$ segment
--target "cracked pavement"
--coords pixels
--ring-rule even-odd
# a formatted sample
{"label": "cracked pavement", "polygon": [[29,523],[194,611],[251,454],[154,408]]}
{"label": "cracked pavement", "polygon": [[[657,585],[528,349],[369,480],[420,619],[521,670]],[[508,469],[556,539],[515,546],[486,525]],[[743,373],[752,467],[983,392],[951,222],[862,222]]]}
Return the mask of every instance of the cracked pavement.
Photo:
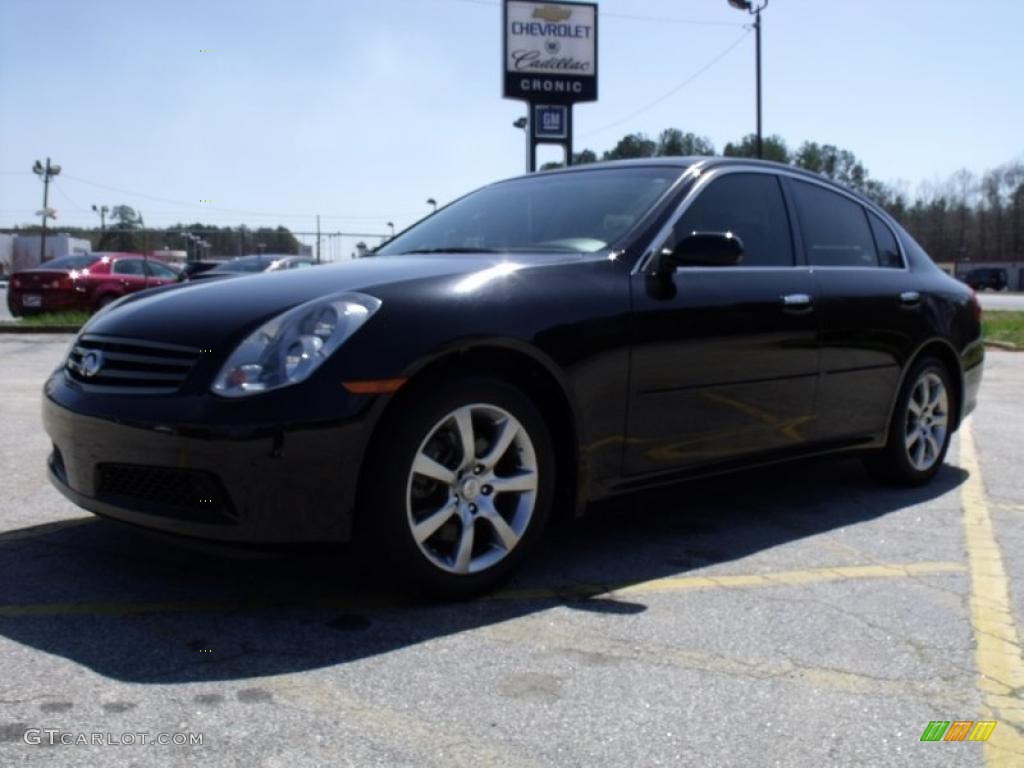
{"label": "cracked pavement", "polygon": [[[48,444],[39,419],[40,385],[69,339],[58,336],[0,337],[0,462],[4,487],[0,504],[0,765],[449,766],[523,765],[922,766],[1024,764],[1016,734],[1022,719],[1019,640],[1024,619],[1024,476],[1020,471],[1024,354],[989,351],[979,409],[968,423],[980,482],[970,485],[956,438],[945,467],[931,486],[910,491],[875,486],[854,460],[818,460],[640,494],[603,505],[584,521],[551,531],[539,553],[501,593],[466,604],[414,604],[387,592],[351,565],[344,549],[242,559],[186,549],[94,518],[63,499],[43,477]],[[972,587],[972,539],[965,534],[965,505],[982,505],[1005,572],[1007,606],[995,630],[976,615],[991,598]],[[25,744],[28,728],[90,734],[202,733],[203,745]],[[989,744],[919,741],[929,720],[980,720],[987,711],[999,722]],[[977,641],[1009,626],[1018,632],[1010,654],[994,663]]]}

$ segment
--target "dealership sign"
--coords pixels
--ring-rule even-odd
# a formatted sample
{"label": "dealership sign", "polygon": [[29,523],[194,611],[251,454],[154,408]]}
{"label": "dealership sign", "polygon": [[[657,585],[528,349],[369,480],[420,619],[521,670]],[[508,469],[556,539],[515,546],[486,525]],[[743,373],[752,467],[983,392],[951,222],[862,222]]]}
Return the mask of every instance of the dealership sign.
{"label": "dealership sign", "polygon": [[592,3],[552,3],[523,0],[507,0],[504,5],[504,97],[551,104],[593,101],[597,100],[597,5]]}

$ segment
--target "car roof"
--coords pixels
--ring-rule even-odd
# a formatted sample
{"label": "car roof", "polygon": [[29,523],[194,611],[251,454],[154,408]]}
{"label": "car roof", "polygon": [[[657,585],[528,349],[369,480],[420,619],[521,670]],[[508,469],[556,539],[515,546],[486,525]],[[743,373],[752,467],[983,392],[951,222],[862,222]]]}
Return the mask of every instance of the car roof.
{"label": "car roof", "polygon": [[706,156],[671,156],[602,161],[552,169],[510,178],[505,181],[548,175],[571,173],[584,173],[613,168],[648,167],[660,167],[677,168],[681,172],[694,167],[704,170],[727,167],[761,167],[767,170],[783,172],[829,186],[855,197],[873,210],[883,213],[894,222],[890,214],[859,191],[818,173],[781,162],[744,157]]}
{"label": "car roof", "polygon": [[[773,170],[782,170],[818,181],[824,181],[838,186],[842,186],[820,174],[788,164],[774,161],[745,157],[707,156],[669,156],[601,161],[537,172],[542,174],[577,173],[612,168],[647,167],[666,167],[684,169],[696,166],[707,169],[715,167],[742,166],[758,166]],[[524,178],[538,175],[534,173],[520,176],[514,178]]]}

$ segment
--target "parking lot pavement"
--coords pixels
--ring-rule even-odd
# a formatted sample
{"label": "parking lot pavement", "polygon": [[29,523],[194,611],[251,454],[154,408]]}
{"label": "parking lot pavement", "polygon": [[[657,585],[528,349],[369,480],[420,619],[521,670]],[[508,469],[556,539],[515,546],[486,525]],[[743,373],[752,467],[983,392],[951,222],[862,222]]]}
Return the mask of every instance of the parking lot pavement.
{"label": "parking lot pavement", "polygon": [[[348,565],[344,550],[271,559],[229,559],[184,549],[93,518],[66,502],[42,477],[48,444],[39,422],[40,384],[67,341],[66,337],[0,337],[0,455],[4,486],[0,501],[0,765],[93,765],[622,766],[1023,765],[1021,629],[1024,625],[1024,481],[1020,461],[1022,354],[990,352],[980,407],[952,448],[949,462],[931,486],[913,491],[872,485],[855,460],[818,461],[674,487],[608,504],[581,523],[557,530],[517,579],[498,594],[466,604],[412,604],[389,594]],[[929,721],[997,720],[989,742],[921,742]],[[202,734],[202,745],[94,744],[48,745],[46,728],[59,740],[127,740],[125,734]],[[24,743],[27,729],[40,729],[40,745]]]}

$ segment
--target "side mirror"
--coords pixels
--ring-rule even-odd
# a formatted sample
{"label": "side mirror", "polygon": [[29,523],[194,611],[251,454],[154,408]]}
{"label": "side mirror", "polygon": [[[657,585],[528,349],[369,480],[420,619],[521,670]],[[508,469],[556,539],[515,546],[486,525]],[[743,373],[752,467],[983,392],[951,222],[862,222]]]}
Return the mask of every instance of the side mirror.
{"label": "side mirror", "polygon": [[667,249],[661,253],[661,272],[670,272],[677,267],[688,266],[731,266],[739,263],[742,259],[744,248],[741,238],[731,232],[694,232],[681,239],[671,251]]}

